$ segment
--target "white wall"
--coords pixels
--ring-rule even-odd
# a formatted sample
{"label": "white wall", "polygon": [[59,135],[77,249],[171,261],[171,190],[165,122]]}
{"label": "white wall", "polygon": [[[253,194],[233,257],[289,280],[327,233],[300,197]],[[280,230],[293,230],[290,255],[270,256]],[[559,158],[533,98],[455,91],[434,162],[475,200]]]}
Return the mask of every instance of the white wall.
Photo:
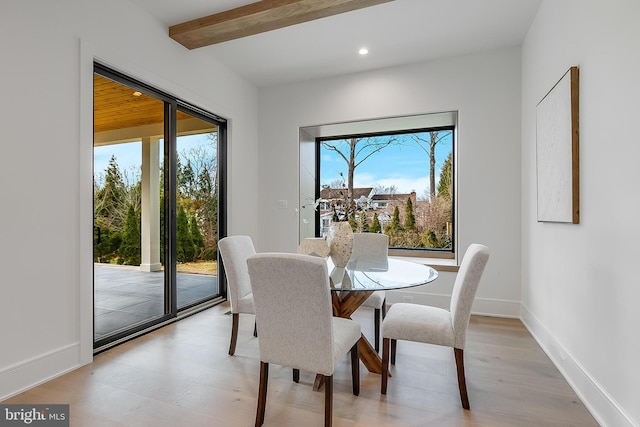
{"label": "white wall", "polygon": [[[523,319],[603,425],[612,426],[640,425],[640,318],[637,313],[640,294],[637,274],[640,200],[638,186],[640,182],[638,122],[640,115],[640,3],[636,0],[613,0],[605,2],[597,0],[546,0],[542,5],[523,45],[522,73],[522,284]],[[580,67],[580,225],[536,223],[535,132],[535,106],[558,79],[573,65]]]}
{"label": "white wall", "polygon": [[257,90],[222,66],[196,51],[188,51],[168,37],[167,30],[127,0],[61,0],[3,0],[0,6],[0,51],[3,57],[0,73],[2,147],[0,155],[0,184],[2,188],[0,222],[0,399],[90,361],[92,352],[92,191],[91,187],[92,131],[92,62],[94,56],[129,74],[230,120],[229,129],[230,232],[256,235]]}
{"label": "white wall", "polygon": [[[458,173],[458,188],[459,246],[464,249],[472,242],[486,243],[491,249],[491,258],[478,293],[474,311],[498,315],[519,316],[520,304],[520,48],[510,48],[407,66],[264,89],[259,91],[259,201],[260,207],[258,250],[295,251],[298,243],[298,220],[295,209],[299,202],[299,128],[339,122],[447,111],[459,110]],[[442,273],[436,284],[410,290],[416,302],[447,305],[454,274]],[[288,209],[278,209],[276,200],[288,200]],[[399,296],[389,295],[390,303]]]}

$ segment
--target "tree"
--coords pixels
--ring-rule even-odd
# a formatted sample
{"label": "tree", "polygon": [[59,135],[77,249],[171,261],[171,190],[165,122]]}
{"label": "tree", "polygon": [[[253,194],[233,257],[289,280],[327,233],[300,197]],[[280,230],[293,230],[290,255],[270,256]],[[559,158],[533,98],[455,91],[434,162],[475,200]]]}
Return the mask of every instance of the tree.
{"label": "tree", "polygon": [[120,257],[118,261],[120,264],[131,265],[140,265],[141,261],[141,232],[140,227],[139,212],[136,212],[132,204],[128,209],[126,217],[124,233],[121,244],[118,250],[118,253]]}
{"label": "tree", "polygon": [[103,218],[98,218],[94,224],[94,262],[107,263],[118,257],[118,250],[122,241],[122,232],[113,231],[109,226],[105,224]]}
{"label": "tree", "polygon": [[334,140],[327,140],[322,142],[322,146],[327,150],[335,152],[344,160],[347,165],[347,204],[346,208],[348,212],[352,212],[354,203],[353,199],[354,177],[355,169],[366,160],[386,147],[396,142],[395,136],[389,137],[375,137],[353,138]]}
{"label": "tree", "polygon": [[448,156],[443,165],[441,169],[439,182],[438,187],[438,198],[445,198],[451,201],[453,194],[453,190],[452,186],[453,180],[452,155],[452,151]]}
{"label": "tree", "polygon": [[361,233],[362,232],[369,232],[369,226],[367,217],[365,213],[364,212],[360,214],[360,219],[358,227]]}
{"label": "tree", "polygon": [[123,231],[127,211],[125,202],[127,190],[115,156],[113,154],[104,175],[104,185],[100,189],[98,184],[94,183],[94,200],[94,218],[104,218],[104,224],[114,231]]}
{"label": "tree", "polygon": [[402,231],[402,228],[400,224],[399,210],[398,206],[395,206],[392,217],[392,219],[391,223],[387,228],[390,233],[387,234],[395,234],[400,231]]}
{"label": "tree", "polygon": [[413,204],[410,196],[407,200],[405,208],[405,220],[404,225],[405,229],[410,230],[414,230],[416,227],[415,221],[416,223],[415,216],[413,210]]}
{"label": "tree", "polygon": [[207,143],[184,150],[179,153],[179,161],[185,165],[182,169],[180,181],[181,185],[180,189],[182,198],[179,200],[188,211],[198,218],[199,231],[202,235],[206,250],[210,252],[215,249],[217,237],[217,183],[216,179],[217,163],[217,132],[207,133]]}
{"label": "tree", "polygon": [[190,233],[188,217],[183,206],[179,204],[176,220],[176,257],[178,262],[190,262],[194,260],[195,252],[195,247]]}
{"label": "tree", "polygon": [[397,193],[397,186],[393,185],[388,186],[386,187],[383,185],[379,184],[375,184],[373,189],[373,193],[376,194],[383,194],[392,195]]}
{"label": "tree", "polygon": [[382,232],[382,228],[377,213],[374,213],[371,226],[370,228],[370,232],[376,233],[380,233]]}
{"label": "tree", "polygon": [[190,230],[190,234],[194,245],[196,249],[196,257],[201,254],[205,247],[203,236],[200,232],[197,219],[195,216],[192,216],[189,224]]}
{"label": "tree", "polygon": [[427,139],[423,138],[417,134],[412,134],[412,138],[417,145],[425,151],[429,156],[429,179],[430,199],[434,200],[436,196],[435,171],[436,160],[435,149],[438,143],[440,142],[450,135],[450,131],[429,131]]}

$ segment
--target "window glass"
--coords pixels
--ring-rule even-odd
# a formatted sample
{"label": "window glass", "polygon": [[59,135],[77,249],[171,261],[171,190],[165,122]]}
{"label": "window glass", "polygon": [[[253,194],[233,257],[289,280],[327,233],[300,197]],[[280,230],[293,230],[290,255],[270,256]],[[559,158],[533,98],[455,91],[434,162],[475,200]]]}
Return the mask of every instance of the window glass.
{"label": "window glass", "polygon": [[326,235],[329,225],[335,221],[349,221],[354,232],[375,232],[388,234],[391,248],[412,250],[452,252],[454,227],[454,126],[441,126],[437,127],[372,134],[363,134],[318,138],[319,152],[319,171],[317,209],[319,217],[319,235]]}

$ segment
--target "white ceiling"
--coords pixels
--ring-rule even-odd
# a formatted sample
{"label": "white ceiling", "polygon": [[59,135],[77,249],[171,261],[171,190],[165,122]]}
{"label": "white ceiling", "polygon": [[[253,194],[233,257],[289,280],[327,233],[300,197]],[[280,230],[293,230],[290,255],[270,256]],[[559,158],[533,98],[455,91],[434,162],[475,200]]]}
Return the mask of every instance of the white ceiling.
{"label": "white ceiling", "polygon": [[[212,56],[259,87],[263,87],[425,61],[521,44],[542,0],[396,0],[390,2],[273,31],[197,49]],[[255,2],[243,0],[130,0],[168,27],[177,24]],[[358,51],[362,46],[369,49],[368,56],[359,56]]]}

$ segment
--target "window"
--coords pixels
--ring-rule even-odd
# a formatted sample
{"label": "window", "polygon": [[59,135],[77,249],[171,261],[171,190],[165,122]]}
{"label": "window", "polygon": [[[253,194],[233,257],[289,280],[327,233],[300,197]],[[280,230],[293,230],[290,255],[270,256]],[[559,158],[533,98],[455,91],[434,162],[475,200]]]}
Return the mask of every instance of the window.
{"label": "window", "polygon": [[217,240],[225,231],[224,167],[226,162],[226,120],[141,82],[96,63],[94,67],[93,161],[94,171],[94,246],[94,348],[98,351],[134,336],[222,301],[225,291],[217,269]]}
{"label": "window", "polygon": [[[315,133],[316,163],[315,196],[312,200],[315,208],[315,236],[325,235],[332,221],[349,221],[354,231],[386,233],[389,237],[391,253],[397,255],[454,258],[455,248],[455,113],[444,113],[408,118],[386,119],[386,128],[381,131],[371,124],[378,121],[352,123],[346,130],[374,130],[369,132],[333,133],[328,126],[305,129],[307,133]],[[310,214],[301,209],[301,216]],[[403,123],[412,127],[402,127]],[[301,178],[301,187],[305,184]]]}

